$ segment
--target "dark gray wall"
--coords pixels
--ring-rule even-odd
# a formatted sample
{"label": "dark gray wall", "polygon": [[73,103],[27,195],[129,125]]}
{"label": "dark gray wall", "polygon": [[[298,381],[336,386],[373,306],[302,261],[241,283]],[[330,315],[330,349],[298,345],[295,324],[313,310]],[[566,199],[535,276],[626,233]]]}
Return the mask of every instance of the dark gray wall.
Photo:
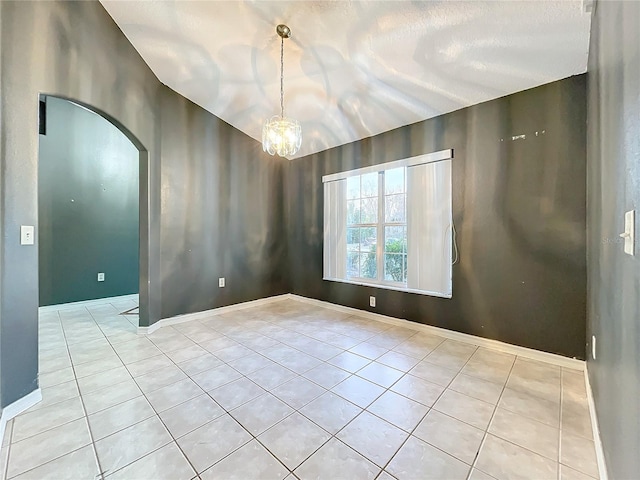
{"label": "dark gray wall", "polygon": [[[4,406],[32,391],[37,385],[38,248],[19,246],[19,225],[37,225],[38,98],[41,93],[69,98],[98,110],[123,129],[140,151],[140,285],[141,321],[152,323],[163,316],[182,314],[288,291],[285,281],[285,247],[275,239],[282,234],[283,197],[268,192],[282,192],[281,170],[286,161],[263,157],[258,143],[162,86],[98,2],[1,2],[0,9],[2,43],[1,58],[0,169],[2,176],[0,183],[0,230],[0,405]],[[226,275],[229,286],[222,290],[217,287],[217,277]],[[276,225],[274,233],[268,231],[267,224]]]}
{"label": "dark gray wall", "polygon": [[[166,88],[161,97],[162,115],[162,259],[162,318],[289,292],[286,271],[286,229],[284,218],[283,170],[289,161],[264,154],[259,143]],[[226,288],[218,288],[218,277],[225,277]]]}
{"label": "dark gray wall", "polygon": [[[138,183],[139,167],[138,150],[118,128],[102,117],[71,102],[49,96],[46,100],[46,135],[40,135],[38,175],[39,269],[39,297],[41,306],[138,293],[138,218],[139,212]],[[105,272],[105,282],[97,282],[97,272]]]}
{"label": "dark gray wall", "polygon": [[618,236],[624,229],[624,211],[636,209],[636,223],[640,222],[640,2],[599,1],[593,16],[589,60],[588,105],[588,301],[588,338],[596,334],[596,361],[589,356],[588,369],[596,407],[609,477],[613,479],[636,479],[640,471],[640,345],[640,243],[637,238],[640,230],[636,224],[635,257],[624,254],[622,240]]}
{"label": "dark gray wall", "polygon": [[[572,357],[584,358],[586,305],[585,214],[586,167],[585,150],[585,76],[581,75],[461,110],[357,142],[292,161],[287,172],[289,193],[288,210],[291,278],[293,293],[323,300]],[[461,261],[453,267],[453,299],[446,299],[326,281],[322,280],[323,205],[322,176],[328,174],[450,148],[454,149],[453,172],[453,212]],[[377,307],[373,309],[368,306],[368,295],[377,296]],[[526,134],[526,140],[511,141],[511,136]]]}
{"label": "dark gray wall", "polygon": [[[19,225],[35,225],[37,238],[38,103],[40,93],[70,98],[89,104],[121,122],[148,153],[149,167],[140,173],[151,176],[150,191],[141,190],[142,203],[152,218],[159,216],[160,195],[159,186],[159,130],[157,97],[160,84],[98,2],[16,2],[4,1],[0,4],[2,27],[2,91],[0,95],[1,117],[1,142],[4,147],[0,161],[2,174],[1,235],[4,239],[0,253],[0,276],[2,280],[0,295],[0,361],[1,405],[7,405],[36,388],[38,364],[37,348],[38,282],[38,246],[19,246]],[[157,227],[157,245],[150,248],[150,256],[156,258],[140,276],[147,280],[150,296],[159,300],[159,272],[153,272],[154,265],[159,267],[159,223],[149,225],[149,231]],[[159,317],[159,311],[149,315]]]}

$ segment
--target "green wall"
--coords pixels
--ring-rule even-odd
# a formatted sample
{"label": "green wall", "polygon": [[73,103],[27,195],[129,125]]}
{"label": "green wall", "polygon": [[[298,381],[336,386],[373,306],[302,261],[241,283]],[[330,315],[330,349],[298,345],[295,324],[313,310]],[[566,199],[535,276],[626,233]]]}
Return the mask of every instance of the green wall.
{"label": "green wall", "polygon": [[[39,297],[41,306],[138,293],[139,200],[138,196],[139,152],[126,136],[104,118],[68,101],[47,96],[46,135],[40,135],[39,172],[38,188],[39,192]],[[105,272],[105,282],[97,282],[97,272]]]}

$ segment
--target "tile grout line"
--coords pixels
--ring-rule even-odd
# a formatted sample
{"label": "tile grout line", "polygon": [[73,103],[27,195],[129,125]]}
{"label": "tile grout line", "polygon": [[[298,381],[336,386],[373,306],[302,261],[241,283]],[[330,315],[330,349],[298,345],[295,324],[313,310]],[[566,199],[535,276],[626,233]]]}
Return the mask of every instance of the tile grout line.
{"label": "tile grout line", "polygon": [[[495,415],[507,385],[513,371],[513,369],[519,357],[516,355],[514,355],[514,359],[512,363],[507,376],[503,385],[502,389],[492,413],[491,417],[487,426],[484,432],[483,437],[478,448],[477,452],[466,480],[471,480],[471,475],[473,471],[477,466],[478,459],[486,441],[487,436],[492,425]],[[484,473],[487,473],[483,471],[477,468]]]}

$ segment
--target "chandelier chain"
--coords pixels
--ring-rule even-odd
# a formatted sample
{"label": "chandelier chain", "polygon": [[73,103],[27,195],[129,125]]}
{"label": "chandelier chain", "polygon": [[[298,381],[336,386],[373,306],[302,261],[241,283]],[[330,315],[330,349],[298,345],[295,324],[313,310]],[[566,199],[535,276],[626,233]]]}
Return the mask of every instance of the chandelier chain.
{"label": "chandelier chain", "polygon": [[284,46],[284,39],[285,38],[281,37],[281,79],[280,77],[281,83],[280,101],[281,105],[281,117],[284,118],[284,90],[283,86],[284,80],[283,82],[284,74],[284,62],[283,58],[284,54],[283,53],[284,49],[283,44]]}

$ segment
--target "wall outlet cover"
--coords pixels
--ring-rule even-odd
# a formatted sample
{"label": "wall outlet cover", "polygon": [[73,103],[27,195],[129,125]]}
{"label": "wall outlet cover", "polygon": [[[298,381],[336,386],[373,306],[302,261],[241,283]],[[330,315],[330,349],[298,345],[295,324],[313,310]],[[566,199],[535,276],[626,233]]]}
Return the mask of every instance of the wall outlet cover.
{"label": "wall outlet cover", "polygon": [[33,226],[22,225],[20,229],[21,245],[34,245],[35,238],[35,227]]}
{"label": "wall outlet cover", "polygon": [[219,280],[219,288],[224,288],[225,286],[225,279],[224,277],[220,277]]}
{"label": "wall outlet cover", "polygon": [[376,305],[376,297],[374,296],[370,296],[370,303],[369,301],[370,307],[375,307]]}
{"label": "wall outlet cover", "polygon": [[97,281],[100,282],[106,281],[105,280],[105,274],[103,272],[99,272],[97,276]]}

